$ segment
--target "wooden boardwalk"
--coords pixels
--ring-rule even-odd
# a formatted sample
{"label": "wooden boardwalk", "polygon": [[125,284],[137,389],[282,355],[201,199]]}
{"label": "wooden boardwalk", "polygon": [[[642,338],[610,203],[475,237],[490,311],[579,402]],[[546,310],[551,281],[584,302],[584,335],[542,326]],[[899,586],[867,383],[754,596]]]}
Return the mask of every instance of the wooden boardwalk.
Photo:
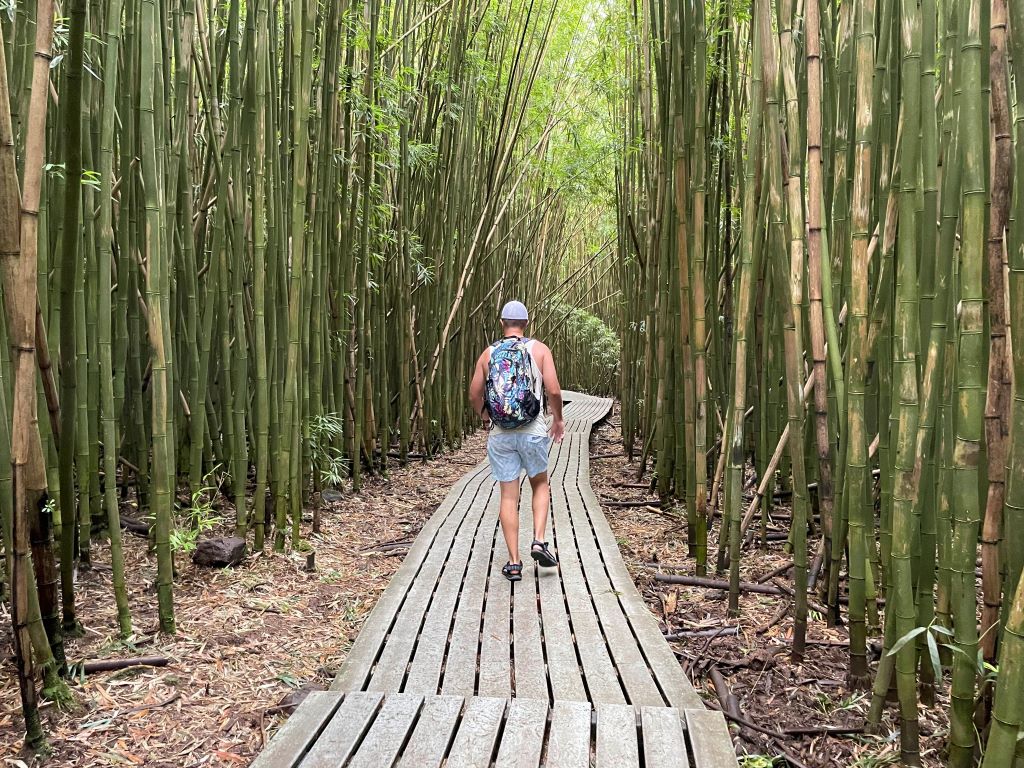
{"label": "wooden boardwalk", "polygon": [[[422,530],[355,642],[330,691],[309,696],[254,764],[254,768],[436,766],[657,767],[731,768],[737,764],[723,715],[705,710],[633,583],[589,482],[589,436],[594,424],[609,413],[611,401],[567,392],[565,440],[552,448],[549,464],[553,499],[547,536],[560,560],[558,569],[540,569],[526,558],[521,582],[510,584],[500,572],[508,557],[498,523],[498,489],[484,461],[460,480]],[[532,537],[529,484],[524,482],[521,506],[520,549],[527,554]]]}

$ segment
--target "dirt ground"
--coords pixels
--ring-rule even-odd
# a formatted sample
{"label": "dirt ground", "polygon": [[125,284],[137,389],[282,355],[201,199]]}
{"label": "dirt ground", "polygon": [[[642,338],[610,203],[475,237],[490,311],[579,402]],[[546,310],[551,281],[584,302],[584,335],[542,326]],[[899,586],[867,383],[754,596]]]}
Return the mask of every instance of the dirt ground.
{"label": "dirt ground", "polygon": [[[158,634],[155,591],[156,562],[143,538],[125,536],[126,564],[135,634],[129,643],[118,640],[107,547],[93,541],[94,569],[79,573],[77,599],[85,636],[67,642],[70,661],[161,655],[169,661],[165,667],[137,667],[78,678],[71,687],[80,707],[77,712],[63,712],[47,703],[42,711],[52,753],[47,761],[18,757],[23,728],[9,637],[11,620],[5,604],[0,609],[0,767],[37,765],[71,768],[143,765],[158,768],[247,765],[287,714],[281,702],[309,688],[327,688],[363,622],[401,562],[409,543],[455,481],[483,456],[483,435],[471,438],[460,450],[429,463],[417,462],[392,470],[388,479],[370,479],[359,494],[344,491],[342,500],[324,506],[321,534],[313,534],[308,520],[302,534],[316,552],[316,572],[306,572],[306,553],[252,555],[234,569],[212,570],[195,567],[187,557],[178,557],[175,590],[177,634],[171,638]],[[233,522],[234,513],[229,507],[220,513]]]}
{"label": "dirt ground", "polygon": [[[94,569],[79,573],[78,604],[86,635],[67,642],[71,661],[144,656],[164,656],[168,665],[78,676],[71,687],[80,707],[72,713],[45,704],[44,717],[52,753],[45,765],[72,768],[143,765],[159,768],[248,765],[305,690],[327,687],[365,619],[399,565],[409,543],[455,481],[482,456],[484,436],[471,438],[460,450],[430,463],[414,462],[324,507],[322,534],[313,534],[307,519],[302,534],[316,551],[316,571],[306,572],[306,553],[252,555],[235,569],[207,570],[179,556],[175,593],[178,633],[170,638],[157,633],[154,560],[144,539],[126,535],[126,557],[135,634],[128,643],[117,639],[110,571],[104,546],[94,542]],[[672,641],[677,656],[709,706],[719,707],[711,672],[717,669],[739,705],[744,720],[773,735],[733,725],[737,751],[745,768],[849,766],[868,768],[898,764],[898,734],[890,707],[880,736],[788,733],[794,729],[861,728],[870,695],[846,689],[846,629],[826,627],[822,616],[811,613],[808,654],[801,665],[791,664],[787,651],[793,623],[778,595],[743,595],[740,619],[728,618],[726,595],[716,590],[663,584],[654,580],[648,563],[659,563],[665,572],[693,574],[684,531],[673,511],[604,506],[629,569],[665,633],[738,628],[738,634]],[[591,467],[592,485],[602,500],[654,498],[637,485],[637,466],[622,456],[615,415],[593,437]],[[10,645],[0,646],[0,767],[45,764],[17,756],[23,731]],[[942,694],[936,707],[921,710],[924,765],[939,766],[948,728]],[[788,561],[781,541],[745,554],[741,578],[752,582]],[[0,636],[9,637],[9,616],[0,605]],[[710,562],[717,547],[717,525],[709,538]],[[227,507],[220,512],[230,521],[234,512]]]}
{"label": "dirt ground", "polygon": [[[674,651],[708,706],[722,708],[711,678],[716,669],[736,699],[744,719],[773,735],[731,725],[743,768],[765,768],[789,764],[796,768],[876,768],[899,763],[899,741],[895,707],[890,705],[883,720],[880,736],[825,734],[822,729],[861,729],[870,704],[870,692],[850,691],[846,684],[848,632],[843,628],[827,628],[824,617],[812,611],[808,624],[808,648],[802,664],[793,664],[788,657],[793,625],[791,610],[780,616],[791,600],[774,595],[742,594],[740,616],[736,619],[728,617],[728,593],[704,588],[665,584],[654,580],[650,563],[659,563],[662,572],[695,575],[695,560],[688,556],[685,526],[671,509],[603,506],[635,583],[666,633],[731,631],[736,635],[703,636],[671,641]],[[591,483],[601,500],[654,499],[656,495],[637,487],[639,464],[614,455],[622,450],[617,414],[596,430],[591,447],[591,456],[602,456],[591,463]],[[934,707],[920,709],[923,765],[943,766],[948,726],[948,699],[941,689]],[[790,561],[782,541],[746,551],[741,568],[741,581],[753,582]],[[714,560],[718,545],[717,524],[709,535],[709,576],[714,577]],[[817,729],[817,733],[801,735],[788,732],[797,729]],[[789,509],[776,502],[775,511],[788,514]],[[776,581],[790,586],[790,574]]]}

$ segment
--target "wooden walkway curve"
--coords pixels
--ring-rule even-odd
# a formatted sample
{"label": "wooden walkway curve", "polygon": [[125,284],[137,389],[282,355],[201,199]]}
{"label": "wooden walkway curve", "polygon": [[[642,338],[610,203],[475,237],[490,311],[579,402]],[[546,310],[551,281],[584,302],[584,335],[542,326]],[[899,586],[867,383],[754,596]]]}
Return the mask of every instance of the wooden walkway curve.
{"label": "wooden walkway curve", "polygon": [[[254,768],[356,768],[492,766],[589,768],[593,765],[628,768],[733,768],[737,763],[723,715],[705,709],[632,582],[589,480],[589,437],[594,424],[609,414],[611,400],[567,392],[565,440],[552,448],[549,463],[552,503],[548,534],[560,561],[558,569],[539,569],[527,558],[522,581],[511,585],[500,573],[507,556],[498,522],[498,489],[484,461],[460,480],[421,531],[397,573],[371,613],[329,692],[310,694],[254,764]],[[532,538],[529,485],[524,480],[520,547],[526,553]]]}

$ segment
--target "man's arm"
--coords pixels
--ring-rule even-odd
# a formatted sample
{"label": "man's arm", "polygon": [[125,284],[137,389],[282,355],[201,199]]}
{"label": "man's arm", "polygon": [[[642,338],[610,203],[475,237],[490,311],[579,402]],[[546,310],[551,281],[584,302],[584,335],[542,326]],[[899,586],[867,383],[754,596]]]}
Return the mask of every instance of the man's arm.
{"label": "man's arm", "polygon": [[481,416],[486,425],[490,419],[485,407],[486,353],[484,353],[477,361],[470,384],[468,393],[471,406],[475,414]]}
{"label": "man's arm", "polygon": [[563,401],[556,369],[550,349],[545,346],[545,353],[542,357],[541,367],[544,389],[547,396],[547,402],[552,414],[552,423],[549,433],[552,439],[560,443],[564,434],[563,407]]}

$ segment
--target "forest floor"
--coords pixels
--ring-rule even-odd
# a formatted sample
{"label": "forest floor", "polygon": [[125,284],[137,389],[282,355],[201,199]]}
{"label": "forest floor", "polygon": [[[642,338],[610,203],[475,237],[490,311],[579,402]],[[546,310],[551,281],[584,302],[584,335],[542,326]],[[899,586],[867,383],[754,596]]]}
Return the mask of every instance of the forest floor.
{"label": "forest floor", "polygon": [[[328,686],[370,611],[401,563],[406,548],[458,478],[483,456],[484,435],[469,438],[461,449],[428,463],[418,462],[391,471],[389,479],[370,479],[357,495],[345,490],[342,500],[324,505],[321,534],[312,533],[310,518],[303,523],[303,535],[316,552],[316,571],[306,572],[306,553],[252,555],[234,569],[214,570],[196,567],[187,556],[178,556],[175,588],[177,635],[165,638],[156,631],[155,560],[143,538],[125,536],[126,570],[145,577],[128,580],[135,634],[129,643],[117,639],[108,551],[100,542],[93,542],[94,568],[79,573],[79,613],[86,635],[66,643],[72,662],[140,656],[166,657],[167,667],[138,667],[77,677],[72,688],[80,708],[72,713],[46,703],[43,711],[52,753],[45,765],[72,768],[143,765],[157,768],[247,765],[305,692]],[[860,728],[870,702],[869,694],[845,687],[847,630],[827,627],[821,616],[811,613],[805,662],[792,665],[787,652],[793,624],[790,614],[772,624],[782,607],[779,596],[743,594],[740,619],[728,618],[726,595],[720,591],[658,583],[645,563],[681,566],[677,573],[693,574],[693,560],[687,555],[685,527],[669,511],[604,506],[636,584],[666,633],[738,627],[738,634],[673,641],[674,651],[709,706],[719,706],[709,673],[719,670],[748,721],[779,736],[732,728],[744,768],[766,768],[785,753],[793,766],[874,768],[898,764],[897,728],[889,708],[881,737],[786,734],[791,728]],[[592,454],[591,477],[597,496],[611,501],[654,497],[635,485],[637,466],[624,456],[617,428],[606,422],[594,434]],[[0,652],[0,766],[28,766],[16,757],[23,733],[10,646]],[[940,766],[948,727],[944,696],[938,705],[921,711],[924,766]],[[741,579],[752,581],[789,561],[781,541],[745,556]],[[9,636],[9,615],[0,604],[0,635]],[[709,536],[709,562],[717,549],[717,526]],[[234,511],[227,505],[218,512],[229,522]],[[227,521],[209,535],[231,533]]]}
{"label": "forest floor", "polygon": [[[784,604],[790,604],[789,598],[760,594],[741,594],[741,616],[735,619],[728,617],[728,592],[655,582],[649,563],[659,563],[666,573],[695,575],[695,560],[688,556],[685,517],[677,518],[673,509],[603,506],[633,579],[666,634],[727,629],[737,634],[672,640],[672,646],[698,691],[710,707],[722,709],[710,673],[716,668],[736,699],[745,720],[777,736],[731,725],[742,767],[749,768],[790,765],[794,768],[874,768],[899,764],[898,724],[894,721],[895,706],[888,706],[879,736],[786,733],[795,729],[860,729],[870,706],[870,692],[849,690],[846,683],[848,633],[844,627],[828,628],[823,616],[812,612],[808,622],[808,648],[802,663],[794,665],[789,656],[793,624],[791,610],[779,619]],[[639,486],[636,462],[630,463],[624,453],[618,428],[608,421],[597,428],[591,443],[591,455],[603,457],[591,462],[591,483],[601,500],[653,499],[656,495]],[[923,766],[942,766],[948,729],[948,697],[940,690],[936,706],[920,709]],[[746,551],[741,568],[741,581],[752,582],[791,561],[782,541]],[[711,578],[718,546],[717,524],[709,534],[708,559]],[[780,513],[790,511],[777,501],[774,509]],[[777,580],[789,586],[791,574]],[[880,635],[868,639],[880,646]],[[618,423],[617,410],[610,422]]]}
{"label": "forest floor", "polygon": [[[71,768],[144,765],[153,768],[247,765],[305,691],[328,687],[365,619],[401,563],[410,543],[455,482],[484,456],[484,435],[469,438],[460,449],[431,462],[393,469],[387,479],[370,478],[358,494],[345,491],[342,500],[323,506],[321,534],[312,533],[310,518],[304,522],[302,535],[315,551],[316,571],[306,572],[306,553],[252,555],[235,569],[213,570],[195,566],[187,556],[178,556],[175,595],[177,634],[169,637],[158,634],[155,592],[156,561],[143,538],[125,535],[125,553],[135,634],[129,643],[118,640],[107,546],[93,541],[94,568],[79,573],[78,608],[86,635],[66,642],[71,662],[156,655],[169,660],[164,667],[136,667],[77,678],[71,687],[80,709],[69,713],[47,703],[42,711],[52,753],[44,765]],[[10,645],[0,646],[0,767],[36,765],[16,758],[24,734]],[[10,637],[10,618],[6,605],[0,605],[0,637]],[[208,535],[231,534],[227,521]],[[228,505],[218,513],[231,522],[235,511]]]}

